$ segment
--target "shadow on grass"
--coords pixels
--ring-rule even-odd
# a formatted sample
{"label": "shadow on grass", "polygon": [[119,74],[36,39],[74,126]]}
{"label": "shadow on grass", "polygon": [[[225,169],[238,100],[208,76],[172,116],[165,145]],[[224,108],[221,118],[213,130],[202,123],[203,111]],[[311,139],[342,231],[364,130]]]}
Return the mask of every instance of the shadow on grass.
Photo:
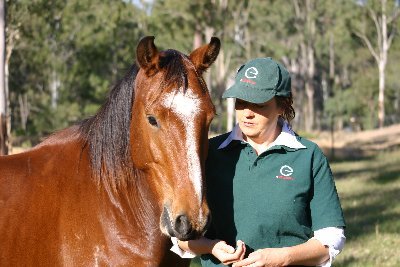
{"label": "shadow on grass", "polygon": [[352,203],[359,203],[357,206],[344,209],[344,213],[347,225],[346,236],[349,239],[356,239],[364,235],[368,235],[382,233],[391,233],[389,234],[397,233],[400,229],[399,214],[391,212],[395,207],[399,205],[396,201],[400,195],[400,189],[392,189],[383,193],[375,192],[370,192],[351,196],[350,198],[345,198],[345,201]]}
{"label": "shadow on grass", "polygon": [[335,180],[339,180],[353,176],[357,176],[364,173],[368,173],[374,171],[376,171],[376,168],[372,167],[368,168],[356,169],[349,170],[337,171],[333,171],[333,173]]}
{"label": "shadow on grass", "polygon": [[334,170],[333,173],[336,180],[339,180],[344,178],[358,176],[364,174],[376,174],[376,177],[373,177],[371,180],[380,184],[389,182],[393,182],[400,178],[400,166],[398,162],[393,162],[384,164],[380,164],[381,160],[378,155],[374,156],[362,157],[363,158],[348,160],[342,160],[331,162],[330,163],[338,164],[345,163],[349,164],[353,163],[357,164],[357,167],[350,168],[343,170]]}
{"label": "shadow on grass", "polygon": [[[398,180],[400,180],[400,168],[399,166],[398,170],[392,170],[380,172],[378,173],[380,174],[373,178],[372,177],[372,181],[378,184],[385,184],[397,181]],[[395,164],[398,165],[398,164],[399,163]]]}

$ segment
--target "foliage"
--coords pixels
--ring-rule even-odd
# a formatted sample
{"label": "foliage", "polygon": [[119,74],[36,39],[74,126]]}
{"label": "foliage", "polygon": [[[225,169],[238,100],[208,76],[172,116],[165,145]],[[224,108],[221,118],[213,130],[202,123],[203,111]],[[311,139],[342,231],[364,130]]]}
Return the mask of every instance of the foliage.
{"label": "foliage", "polygon": [[[315,129],[329,129],[331,118],[335,118],[337,130],[349,126],[356,117],[361,129],[377,127],[376,107],[377,103],[378,72],[374,60],[361,40],[354,33],[362,29],[368,37],[373,37],[375,28],[367,18],[368,8],[379,10],[378,0],[364,2],[340,0],[316,2],[292,0],[283,5],[281,1],[274,0],[258,1],[225,1],[205,0],[185,1],[171,0],[137,1],[119,0],[115,1],[95,0],[46,1],[42,0],[7,0],[7,45],[12,51],[9,63],[10,108],[14,135],[24,135],[28,137],[39,137],[93,114],[103,102],[113,84],[120,78],[135,59],[135,47],[141,36],[156,35],[156,45],[162,49],[173,48],[188,54],[199,42],[206,43],[211,35],[218,36],[222,42],[221,53],[218,60],[205,75],[218,115],[211,126],[214,132],[224,132],[226,121],[226,101],[221,100],[221,95],[235,75],[237,68],[250,58],[271,56],[283,62],[292,71],[296,116],[294,127],[299,130],[304,130],[304,119],[307,115],[305,84],[309,78],[314,85]],[[387,112],[387,124],[400,122],[400,85],[397,78],[400,43],[395,35],[388,59],[385,108]],[[313,51],[315,68],[313,76],[307,78],[307,65],[304,54],[305,46]],[[396,7],[393,1],[388,1],[388,13],[393,13]],[[313,9],[307,10],[306,3],[313,5]],[[399,20],[392,28],[399,26]]]}
{"label": "foliage", "polygon": [[20,128],[18,117],[20,106],[18,99],[19,95],[28,94],[31,110],[27,124],[25,134],[44,135],[56,129],[62,128],[93,113],[103,101],[113,83],[117,81],[134,61],[136,44],[139,39],[143,35],[135,15],[141,12],[136,6],[122,1],[114,1],[112,5],[107,1],[94,0],[90,1],[48,1],[38,0],[33,2],[25,1],[9,2],[10,9],[15,5],[21,5],[29,12],[23,13],[30,18],[22,21],[20,27],[20,39],[15,47],[10,63],[10,99],[13,112],[13,130]]}

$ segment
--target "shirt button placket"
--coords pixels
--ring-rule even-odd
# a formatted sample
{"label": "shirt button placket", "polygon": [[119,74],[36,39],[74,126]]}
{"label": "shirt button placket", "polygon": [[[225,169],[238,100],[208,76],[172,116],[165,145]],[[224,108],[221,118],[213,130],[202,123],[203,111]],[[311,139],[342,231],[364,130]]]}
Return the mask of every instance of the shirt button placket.
{"label": "shirt button placket", "polygon": [[256,160],[254,148],[253,150],[252,146],[249,150],[249,154],[248,152],[249,155],[251,166],[252,167],[256,166],[254,164]]}
{"label": "shirt button placket", "polygon": [[254,156],[254,151],[252,147],[248,147],[247,150],[248,148],[247,155],[248,153],[249,165],[249,170],[250,172],[255,165],[254,164],[255,161]]}

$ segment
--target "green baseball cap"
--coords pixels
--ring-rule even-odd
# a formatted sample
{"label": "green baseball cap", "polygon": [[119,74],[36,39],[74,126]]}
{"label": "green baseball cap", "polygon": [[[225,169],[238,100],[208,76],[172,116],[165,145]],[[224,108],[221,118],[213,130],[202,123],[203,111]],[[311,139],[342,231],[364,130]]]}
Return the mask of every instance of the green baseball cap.
{"label": "green baseball cap", "polygon": [[285,67],[271,58],[256,58],[248,62],[239,69],[235,79],[235,83],[223,93],[223,98],[238,98],[248,102],[259,104],[266,102],[273,98],[275,96],[282,96],[289,97],[291,94],[291,78],[289,73]]}

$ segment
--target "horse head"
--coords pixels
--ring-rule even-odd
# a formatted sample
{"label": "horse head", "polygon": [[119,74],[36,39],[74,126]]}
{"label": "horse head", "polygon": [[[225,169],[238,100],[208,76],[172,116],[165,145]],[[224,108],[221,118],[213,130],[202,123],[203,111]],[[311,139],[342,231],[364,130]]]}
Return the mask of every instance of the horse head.
{"label": "horse head", "polygon": [[205,162],[208,148],[208,129],[215,112],[207,87],[201,75],[215,60],[219,52],[220,42],[218,38],[213,37],[209,44],[196,49],[188,56],[174,50],[159,51],[154,44],[154,37],[144,37],[137,46],[137,63],[140,68],[135,81],[135,100],[133,104],[130,131],[132,137],[131,144],[131,155],[135,167],[143,171],[151,178],[148,182],[159,200],[158,204],[161,211],[160,226],[163,233],[184,240],[195,238],[204,233],[209,221],[209,211],[205,197],[205,191],[203,186]]}

